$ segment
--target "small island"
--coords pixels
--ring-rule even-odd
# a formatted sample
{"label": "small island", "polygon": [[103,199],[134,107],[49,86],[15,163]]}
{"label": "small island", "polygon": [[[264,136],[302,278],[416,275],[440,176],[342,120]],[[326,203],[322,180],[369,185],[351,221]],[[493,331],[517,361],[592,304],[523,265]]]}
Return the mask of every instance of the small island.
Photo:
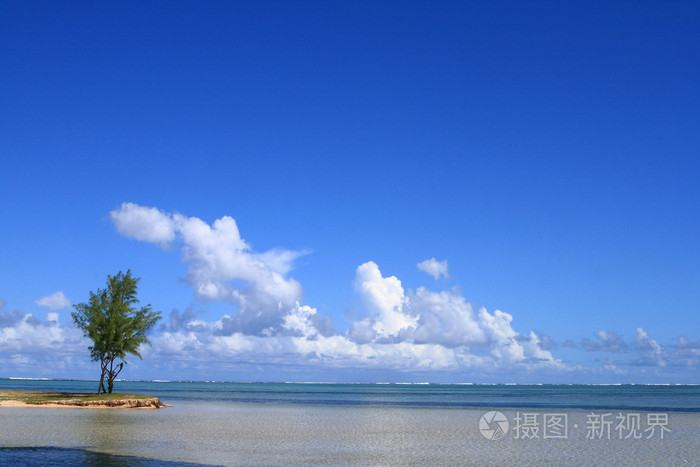
{"label": "small island", "polygon": [[161,402],[159,398],[141,394],[113,393],[100,394],[33,391],[13,390],[0,390],[0,407],[34,407],[69,408],[116,409],[156,409],[169,406]]}

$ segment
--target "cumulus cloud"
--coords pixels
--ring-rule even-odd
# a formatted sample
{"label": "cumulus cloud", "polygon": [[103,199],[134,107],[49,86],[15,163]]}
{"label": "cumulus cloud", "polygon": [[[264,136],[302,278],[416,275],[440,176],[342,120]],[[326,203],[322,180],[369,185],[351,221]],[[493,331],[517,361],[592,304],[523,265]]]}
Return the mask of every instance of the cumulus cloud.
{"label": "cumulus cloud", "polygon": [[583,338],[581,343],[583,348],[588,351],[599,351],[615,353],[625,353],[628,351],[628,347],[623,338],[615,332],[601,330],[596,334],[597,340],[593,341],[587,338]]}
{"label": "cumulus cloud", "polygon": [[435,343],[449,347],[456,347],[462,345],[486,344],[487,340],[487,334],[474,311],[471,304],[467,303],[465,298],[453,291],[433,292],[424,287],[419,287],[414,295],[410,296],[410,308],[418,317],[417,325],[412,335],[413,339],[419,343]]}
{"label": "cumulus cloud", "polygon": [[237,303],[240,311],[221,324],[219,331],[227,335],[239,330],[246,333],[261,334],[269,328],[279,329],[285,312],[302,299],[302,286],[294,279],[285,276],[292,269],[293,261],[305,252],[276,249],[261,253],[254,252],[249,244],[241,237],[236,221],[228,215],[216,220],[210,225],[196,217],[187,217],[177,213],[168,213],[153,207],[145,207],[132,203],[123,203],[119,209],[111,212],[110,216],[119,232],[128,237],[162,246],[168,246],[177,241],[181,242],[182,260],[189,267],[185,279],[198,298],[206,300],[220,300]]}
{"label": "cumulus cloud", "polygon": [[479,317],[484,327],[492,342],[496,344],[492,349],[491,352],[497,359],[512,362],[525,359],[525,348],[518,343],[518,333],[511,327],[512,315],[496,309],[493,314],[489,314],[485,308],[479,310]]}
{"label": "cumulus cloud", "polygon": [[[345,334],[321,334],[313,318],[317,315],[316,309],[306,306],[301,306],[286,315],[283,324],[285,331],[272,335],[251,335],[238,332],[227,335],[205,332],[166,332],[153,339],[153,347],[146,350],[151,353],[186,359],[275,364],[318,364],[330,368],[340,368],[344,367],[398,370],[451,370],[476,369],[489,371],[501,368],[564,368],[563,364],[541,349],[535,335],[530,336],[521,344],[508,341],[503,352],[497,343],[475,352],[464,346],[451,348],[435,343],[419,343],[409,340],[390,342],[377,341],[361,343]],[[500,352],[506,353],[506,358],[501,358]],[[492,354],[489,350],[499,350]]]}
{"label": "cumulus cloud", "polygon": [[384,277],[375,263],[369,261],[358,267],[354,281],[355,289],[362,298],[369,316],[353,323],[347,335],[355,343],[375,348],[381,345],[401,345],[404,349],[412,347],[431,350],[433,354],[440,348],[440,359],[434,354],[431,361],[458,366],[484,365],[499,366],[506,364],[538,363],[562,366],[542,344],[537,335],[533,333],[522,336],[511,327],[512,316],[499,310],[490,313],[482,306],[477,312],[457,290],[436,292],[420,286],[415,293],[405,293],[400,280],[394,276]]}
{"label": "cumulus cloud", "polygon": [[47,307],[51,310],[55,310],[65,308],[71,305],[70,300],[66,297],[62,291],[58,291],[58,292],[41,298],[35,301],[36,304],[40,306]]}
{"label": "cumulus cloud", "polygon": [[202,357],[203,344],[193,331],[185,332],[179,331],[175,332],[165,331],[159,336],[150,339],[152,343],[152,347],[147,347],[143,349],[142,355],[151,355],[155,354],[168,358],[175,357],[179,359],[187,359],[192,360],[199,359],[205,361],[211,360],[211,355],[205,360]]}
{"label": "cumulus cloud", "polygon": [[417,317],[405,312],[404,307],[406,300],[400,280],[394,276],[382,277],[378,267],[374,262],[368,261],[357,268],[354,283],[355,289],[360,296],[367,310],[373,315],[371,328],[375,336],[381,338],[388,338],[397,337],[400,333],[416,326]]}
{"label": "cumulus cloud", "polygon": [[[215,359],[251,362],[320,363],[324,365],[395,369],[433,369],[488,368],[513,366],[534,367],[563,367],[561,361],[554,359],[547,348],[548,342],[534,333],[521,335],[512,326],[513,316],[497,309],[491,314],[484,308],[474,309],[457,289],[437,292],[424,287],[406,291],[397,276],[384,276],[376,263],[369,261],[358,266],[352,285],[361,302],[364,315],[350,324],[348,332],[340,333],[334,329],[330,317],[320,315],[315,308],[302,304],[302,289],[299,283],[288,275],[296,259],[305,252],[276,249],[258,253],[242,238],[235,219],[225,216],[209,224],[200,219],[125,202],[120,209],[111,212],[111,218],[120,234],[166,248],[181,244],[182,261],[189,267],[185,279],[197,297],[207,300],[220,300],[236,303],[238,309],[212,322],[200,321],[192,309],[172,311],[168,321],[161,326],[162,335],[152,338],[153,346],[145,352],[172,356],[180,353],[185,360],[197,355],[205,360]],[[419,268],[437,279],[448,276],[447,262],[432,258],[417,264]]]}
{"label": "cumulus cloud", "polygon": [[437,281],[441,276],[445,278],[449,278],[448,269],[448,264],[447,260],[438,261],[433,257],[417,264],[418,269],[432,276]]}
{"label": "cumulus cloud", "polygon": [[145,207],[132,203],[125,202],[121,205],[120,209],[111,211],[110,218],[115,225],[118,232],[124,236],[138,240],[153,243],[163,247],[167,246],[175,238],[176,222],[172,215],[166,213],[154,207]]}
{"label": "cumulus cloud", "polygon": [[279,324],[269,323],[262,318],[265,325],[247,329],[240,322],[239,314],[227,315],[214,322],[197,321],[193,312],[173,310],[164,333],[152,339],[154,348],[147,348],[147,352],[167,358],[292,365],[320,365],[331,368],[358,368],[399,370],[461,370],[469,368],[484,371],[513,368],[530,369],[550,368],[565,369],[565,365],[544,348],[540,339],[534,332],[522,335],[512,328],[512,315],[498,310],[491,313],[482,308],[475,310],[456,290],[437,292],[421,287],[415,293],[405,291],[399,279],[394,276],[383,276],[376,263],[368,262],[358,266],[353,284],[368,316],[353,322],[345,334],[334,330],[328,316],[321,316],[315,308],[297,303],[282,314]]}

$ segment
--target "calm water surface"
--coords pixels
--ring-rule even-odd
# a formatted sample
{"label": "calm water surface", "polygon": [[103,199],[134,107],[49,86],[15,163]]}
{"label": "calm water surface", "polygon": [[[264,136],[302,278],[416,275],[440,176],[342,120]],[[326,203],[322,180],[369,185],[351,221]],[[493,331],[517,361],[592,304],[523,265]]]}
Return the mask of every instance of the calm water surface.
{"label": "calm water surface", "polygon": [[[120,382],[117,390],[156,395],[174,407],[158,410],[92,410],[78,409],[0,408],[0,465],[42,464],[49,459],[56,465],[90,464],[99,465],[433,465],[540,465],[544,463],[590,465],[700,465],[700,388],[696,386],[479,386],[457,385],[365,385],[237,383],[182,383]],[[515,439],[512,428],[502,440],[485,439],[478,427],[481,417],[489,410],[500,410],[513,425],[517,414],[523,412],[539,414],[558,413],[567,415],[568,432],[566,439]],[[620,413],[639,413],[643,421],[648,413],[666,413],[669,420],[664,438],[616,439],[587,439],[588,415],[607,412],[614,416]],[[0,380],[0,389],[93,391],[95,382]]]}

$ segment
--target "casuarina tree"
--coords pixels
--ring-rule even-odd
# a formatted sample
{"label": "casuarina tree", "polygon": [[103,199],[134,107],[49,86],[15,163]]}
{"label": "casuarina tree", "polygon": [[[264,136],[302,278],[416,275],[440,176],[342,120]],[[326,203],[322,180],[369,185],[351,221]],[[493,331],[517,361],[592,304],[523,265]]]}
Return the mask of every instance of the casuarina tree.
{"label": "casuarina tree", "polygon": [[[139,278],[133,278],[130,269],[125,275],[120,271],[116,276],[109,276],[105,288],[90,293],[88,302],[74,305],[75,311],[71,313],[74,322],[93,343],[89,348],[92,361],[100,361],[101,373],[98,394],[102,392],[112,393],[114,382],[126,363],[126,355],[130,354],[142,358],[139,352],[141,345],[150,343],[146,335],[147,331],[152,328],[161,317],[160,312],[152,310],[150,305],[138,308],[137,289]],[[107,390],[104,385],[106,378]]]}

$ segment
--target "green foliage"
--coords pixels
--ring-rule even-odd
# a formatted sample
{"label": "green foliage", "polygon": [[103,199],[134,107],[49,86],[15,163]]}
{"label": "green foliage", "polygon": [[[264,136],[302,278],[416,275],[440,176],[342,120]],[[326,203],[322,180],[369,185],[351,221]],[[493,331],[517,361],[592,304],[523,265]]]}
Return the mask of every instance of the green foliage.
{"label": "green foliage", "polygon": [[[76,311],[71,314],[74,322],[93,343],[89,349],[92,360],[100,362],[102,371],[98,393],[105,391],[104,380],[106,375],[108,384],[108,393],[112,392],[114,379],[123,368],[127,353],[142,358],[138,350],[142,344],[150,344],[146,334],[161,317],[160,312],[152,311],[150,304],[138,309],[137,288],[139,278],[133,278],[130,269],[125,276],[121,271],[116,276],[108,276],[107,287],[90,293],[89,302],[73,305]],[[123,361],[115,364],[115,360]]]}

